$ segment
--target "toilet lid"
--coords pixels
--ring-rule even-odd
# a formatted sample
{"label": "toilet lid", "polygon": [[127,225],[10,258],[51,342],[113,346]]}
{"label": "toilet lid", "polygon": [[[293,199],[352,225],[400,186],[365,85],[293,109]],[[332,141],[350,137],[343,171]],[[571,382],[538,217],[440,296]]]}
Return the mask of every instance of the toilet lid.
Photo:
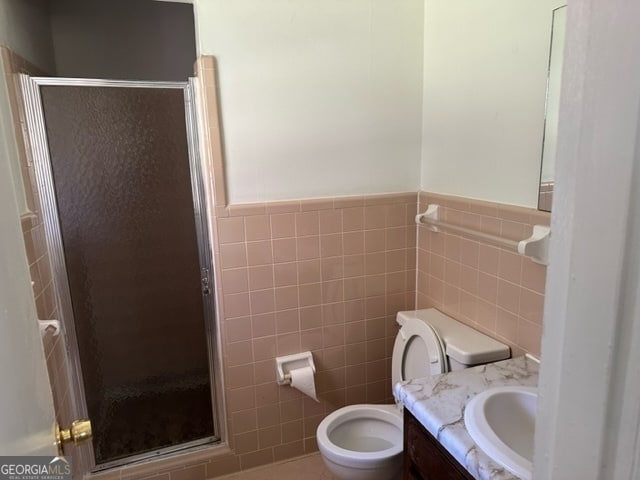
{"label": "toilet lid", "polygon": [[441,341],[435,330],[428,324],[422,321],[409,321],[403,325],[396,336],[393,353],[392,380],[393,384],[405,380],[440,374],[446,372],[446,363]]}

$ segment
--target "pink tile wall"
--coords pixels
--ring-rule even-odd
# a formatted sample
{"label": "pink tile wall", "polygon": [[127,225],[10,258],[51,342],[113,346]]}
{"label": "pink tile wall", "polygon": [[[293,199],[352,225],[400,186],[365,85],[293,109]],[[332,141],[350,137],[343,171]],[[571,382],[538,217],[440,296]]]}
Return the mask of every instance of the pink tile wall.
{"label": "pink tile wall", "polygon": [[[390,360],[396,332],[395,313],[415,305],[416,193],[401,194],[257,204],[228,209],[227,215],[216,218],[217,232],[216,259],[221,269],[218,291],[220,302],[229,439],[243,469],[316,450],[315,429],[326,414],[344,405],[365,402],[374,403],[391,401]],[[317,403],[289,387],[279,387],[275,382],[275,357],[307,350],[312,351],[317,368],[316,385],[321,402]]]}
{"label": "pink tile wall", "polygon": [[[443,232],[435,233],[421,225],[418,229],[418,265],[417,288],[418,308],[435,307],[457,319],[510,345],[515,355],[526,351],[539,356],[546,271],[545,267],[512,252],[482,242]],[[423,212],[428,204],[434,203],[442,206],[442,219],[447,222],[516,240],[527,238],[531,233],[533,224],[549,225],[549,213],[530,209],[463,198],[421,192],[419,196],[419,209]]]}
{"label": "pink tile wall", "polygon": [[[230,449],[205,449],[92,475],[101,479],[125,479],[202,480],[317,450],[314,429],[326,414],[344,405],[363,402],[390,402],[390,361],[396,330],[395,315],[398,310],[414,308],[417,294],[419,308],[434,306],[466,323],[512,345],[515,353],[539,351],[540,327],[545,268],[488,245],[445,234],[432,235],[423,227],[415,228],[416,193],[364,196],[227,206],[215,79],[215,63],[211,57],[202,57],[195,63],[204,96],[201,115],[209,203],[215,252],[218,306],[223,359],[223,390],[227,416],[223,421]],[[421,211],[429,201],[441,204],[449,221],[518,239],[528,234],[533,223],[548,223],[549,216],[536,211],[421,192],[419,198]],[[275,384],[274,356],[312,350],[318,371],[316,379],[321,404],[313,401],[293,389]]]}

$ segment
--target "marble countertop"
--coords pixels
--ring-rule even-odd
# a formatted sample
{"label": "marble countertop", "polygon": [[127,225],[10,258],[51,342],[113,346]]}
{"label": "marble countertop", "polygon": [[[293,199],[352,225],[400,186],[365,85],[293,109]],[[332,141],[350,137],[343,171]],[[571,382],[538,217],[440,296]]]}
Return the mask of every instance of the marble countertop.
{"label": "marble countertop", "polygon": [[477,394],[490,388],[502,386],[537,386],[539,364],[525,355],[495,363],[447,373],[440,375],[401,382],[394,386],[394,395],[452,455],[477,480],[511,480],[519,478],[492,461],[483,451],[478,448],[466,430],[464,423],[464,410],[469,400]]}

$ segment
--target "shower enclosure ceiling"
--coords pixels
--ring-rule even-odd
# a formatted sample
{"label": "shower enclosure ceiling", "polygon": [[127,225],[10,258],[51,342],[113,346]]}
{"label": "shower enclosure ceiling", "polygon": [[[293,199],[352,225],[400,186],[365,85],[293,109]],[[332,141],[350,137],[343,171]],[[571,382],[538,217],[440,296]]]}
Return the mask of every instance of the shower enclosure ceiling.
{"label": "shower enclosure ceiling", "polygon": [[[211,260],[195,144],[191,92],[187,84],[116,82],[23,78],[28,108],[32,100],[29,131],[40,132],[44,145],[35,148],[37,175],[46,221],[48,244],[55,273],[55,284],[67,329],[79,363],[83,402],[94,427],[93,454],[99,469],[146,456],[217,440],[213,404],[211,317],[213,297],[203,285],[210,282]],[[36,132],[30,140],[38,140]]]}

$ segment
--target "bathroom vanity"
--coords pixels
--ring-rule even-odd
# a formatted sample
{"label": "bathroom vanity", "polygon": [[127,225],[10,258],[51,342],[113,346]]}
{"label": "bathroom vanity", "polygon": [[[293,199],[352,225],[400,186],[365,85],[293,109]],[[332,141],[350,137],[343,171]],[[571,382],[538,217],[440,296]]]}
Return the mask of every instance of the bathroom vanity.
{"label": "bathroom vanity", "polygon": [[537,386],[539,365],[534,359],[523,356],[503,361],[430,377],[420,378],[399,383],[394,388],[395,397],[404,405],[404,455],[403,478],[419,480],[443,479],[448,480],[468,479],[487,480],[515,480],[519,478],[500,466],[479,449],[467,431],[464,421],[464,411],[467,404],[474,396],[491,388],[505,386]]}

